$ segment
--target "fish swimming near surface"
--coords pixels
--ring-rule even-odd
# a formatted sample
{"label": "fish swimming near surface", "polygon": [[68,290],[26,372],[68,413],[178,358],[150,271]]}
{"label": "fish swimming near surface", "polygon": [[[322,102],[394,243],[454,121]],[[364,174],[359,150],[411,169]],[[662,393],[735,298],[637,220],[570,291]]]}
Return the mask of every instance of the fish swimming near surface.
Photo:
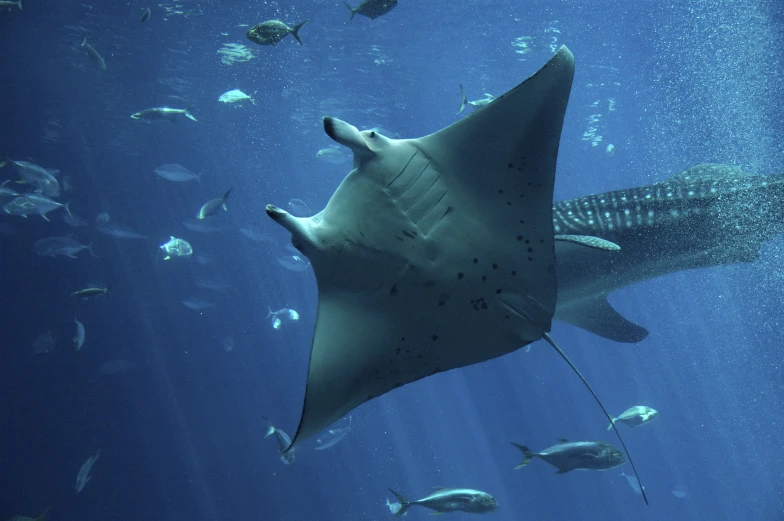
{"label": "fish swimming near surface", "polygon": [[648,335],[647,330],[625,318],[608,303],[607,296],[615,290],[656,277],[684,270],[753,262],[759,258],[762,244],[784,233],[784,174],[764,175],[748,174],[733,166],[716,164],[701,164],[672,176],[664,182],[555,202],[553,209],[553,225],[556,234],[584,234],[603,238],[618,244],[621,251],[608,252],[576,247],[566,243],[556,242],[558,291],[555,318],[617,342],[639,342]]}
{"label": "fish swimming near surface", "polygon": [[221,208],[225,211],[228,211],[227,200],[232,190],[230,187],[223,195],[212,199],[202,205],[197,214],[197,218],[201,220],[216,215]]}
{"label": "fish swimming near surface", "polygon": [[76,328],[76,333],[73,339],[76,351],[80,350],[83,346],[86,338],[86,330],[84,324],[79,321],[75,316],[74,321]]}
{"label": "fish swimming near surface", "polygon": [[23,7],[22,0],[15,1],[7,0],[0,0],[0,8],[7,8],[16,7],[20,10],[23,10]]}
{"label": "fish swimming near surface", "polygon": [[372,20],[390,12],[398,4],[398,0],[362,0],[359,5],[355,8],[346,2],[344,2],[346,6],[350,11],[350,16],[349,21],[352,20],[355,14],[359,14]]}
{"label": "fish swimming near surface", "polygon": [[154,171],[160,178],[174,182],[185,182],[194,180],[201,184],[200,175],[194,173],[184,166],[177,164],[164,164],[155,168]]}
{"label": "fish swimming near surface", "polygon": [[463,86],[460,84],[461,96],[462,98],[461,105],[457,113],[459,114],[463,112],[466,106],[471,106],[476,109],[484,107],[496,99],[492,94],[486,93],[484,94],[484,98],[472,101],[468,100]]}
{"label": "fish swimming near surface", "polygon": [[646,424],[658,417],[658,411],[652,408],[645,406],[633,406],[622,413],[616,418],[612,418],[612,423],[608,426],[607,430],[611,429],[613,424],[619,422],[623,423],[630,427],[635,427]]}
{"label": "fish swimming near surface", "polygon": [[528,465],[533,458],[538,458],[558,468],[557,474],[562,474],[574,470],[606,470],[617,467],[625,463],[626,459],[623,453],[613,445],[600,441],[578,441],[574,442],[564,439],[559,439],[557,444],[538,453],[533,452],[525,446],[515,443],[511,443],[523,452],[523,460],[514,468],[518,469]]}
{"label": "fish swimming near surface", "polygon": [[148,6],[142,9],[142,10],[140,18],[140,22],[143,23],[149,20],[149,19],[151,15],[151,10]]}
{"label": "fish swimming near surface", "polygon": [[77,258],[76,254],[86,249],[93,257],[97,257],[92,249],[92,244],[84,245],[69,236],[63,237],[49,237],[41,239],[35,242],[33,249],[34,253],[40,256],[49,256],[53,257],[60,256],[64,256],[75,259]]}
{"label": "fish swimming near surface", "polygon": [[77,475],[75,489],[77,492],[81,492],[84,488],[86,484],[92,477],[91,473],[93,467],[99,458],[101,451],[99,448],[94,455],[89,457],[82,465]]}
{"label": "fish swimming near surface", "polygon": [[94,47],[87,42],[87,37],[85,36],[81,46],[85,51],[86,55],[103,71],[106,71],[107,69],[104,58],[100,55]]}
{"label": "fish swimming near surface", "polygon": [[195,122],[198,121],[194,115],[190,112],[190,108],[180,109],[165,107],[157,107],[155,108],[145,109],[131,115],[131,119],[149,121],[165,121],[176,122],[183,117]]}
{"label": "fish swimming near surface", "polygon": [[71,297],[79,299],[92,299],[101,296],[109,296],[109,292],[111,285],[103,288],[99,287],[91,287],[76,291],[71,293]]}
{"label": "fish swimming near surface", "polygon": [[477,490],[460,488],[439,488],[433,493],[421,499],[414,501],[408,501],[390,487],[389,491],[397,498],[397,503],[387,503],[391,511],[397,516],[403,516],[411,506],[420,506],[434,510],[434,514],[441,514],[449,512],[462,512],[480,514],[492,512],[498,508],[498,502],[493,496],[485,492]]}
{"label": "fish swimming near surface", "polygon": [[296,39],[299,44],[304,44],[299,35],[299,31],[304,25],[308,23],[308,19],[292,27],[280,20],[269,20],[255,25],[245,34],[247,38],[255,43],[268,46],[277,44],[284,38],[290,34]]}
{"label": "fish swimming near surface", "polygon": [[281,455],[280,458],[283,463],[287,465],[294,463],[295,459],[295,450],[285,450],[290,448],[291,444],[291,439],[285,432],[275,427],[267,420],[268,424],[268,428],[264,438],[268,438],[274,436],[277,442],[278,448]]}

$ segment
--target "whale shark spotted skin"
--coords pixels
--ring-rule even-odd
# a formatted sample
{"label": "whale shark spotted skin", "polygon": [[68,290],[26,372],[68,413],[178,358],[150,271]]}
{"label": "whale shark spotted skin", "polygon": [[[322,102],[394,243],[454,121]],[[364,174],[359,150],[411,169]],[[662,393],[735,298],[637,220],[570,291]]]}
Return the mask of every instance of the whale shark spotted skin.
{"label": "whale shark spotted skin", "polygon": [[682,270],[757,261],[763,243],[784,233],[784,174],[766,176],[746,174],[736,167],[714,164],[703,164],[688,169],[660,183],[557,202],[552,209],[555,234],[581,234],[599,237],[620,245],[620,251],[608,252],[556,242],[558,288],[558,301],[554,318],[585,329],[603,337],[620,342],[639,342],[648,335],[647,330],[627,320],[611,307],[606,298],[609,293],[632,284]]}
{"label": "whale shark spotted skin", "polygon": [[301,420],[291,446],[310,438],[363,403],[403,385],[437,373],[498,357],[546,336],[551,326],[557,295],[552,199],[556,162],[562,126],[574,74],[574,56],[563,46],[537,73],[486,107],[431,135],[416,139],[390,139],[370,130],[362,131],[336,118],[324,118],[325,133],[354,153],[354,166],[321,213],[309,218],[296,218],[278,207],[267,205],[267,214],[292,234],[292,245],[310,260],[318,282],[318,310]]}

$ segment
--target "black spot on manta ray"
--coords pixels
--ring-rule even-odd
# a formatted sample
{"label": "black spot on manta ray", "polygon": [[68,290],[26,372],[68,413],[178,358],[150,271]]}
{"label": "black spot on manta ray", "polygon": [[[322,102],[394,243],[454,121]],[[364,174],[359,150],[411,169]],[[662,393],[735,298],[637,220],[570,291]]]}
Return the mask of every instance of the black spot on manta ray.
{"label": "black spot on manta ray", "polygon": [[500,289],[496,289],[496,294],[500,294],[502,293],[502,289],[498,288]]}
{"label": "black spot on manta ray", "polygon": [[432,340],[435,341],[437,341],[439,337],[437,336],[439,335],[433,334],[432,336]]}
{"label": "black spot on manta ray", "polygon": [[473,261],[474,264],[477,264],[479,262],[478,259],[479,258],[474,258]]}
{"label": "black spot on manta ray", "polygon": [[492,267],[495,271],[498,267],[498,264],[494,263],[493,262]]}
{"label": "black spot on manta ray", "polygon": [[483,281],[483,282],[487,280],[487,277],[486,276],[482,276],[481,280]]}
{"label": "black spot on manta ray", "polygon": [[517,241],[521,241],[523,239],[522,235],[518,235],[517,237]]}
{"label": "black spot on manta ray", "polygon": [[508,163],[507,166],[508,169],[512,169],[514,167],[513,163]]}
{"label": "black spot on manta ray", "polygon": [[503,194],[503,189],[499,189],[496,191],[500,194]]}
{"label": "black spot on manta ray", "polygon": [[389,294],[391,296],[395,296],[398,294],[398,290],[396,289],[396,285],[392,285],[394,286],[390,289]]}
{"label": "black spot on manta ray", "polygon": [[459,279],[463,279],[464,275],[463,272],[458,272],[457,274],[457,278]]}

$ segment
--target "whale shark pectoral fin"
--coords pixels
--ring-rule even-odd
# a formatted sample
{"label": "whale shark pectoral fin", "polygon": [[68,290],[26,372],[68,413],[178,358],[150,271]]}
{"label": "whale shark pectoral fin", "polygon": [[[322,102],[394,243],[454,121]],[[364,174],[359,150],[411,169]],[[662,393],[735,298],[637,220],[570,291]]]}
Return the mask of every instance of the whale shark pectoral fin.
{"label": "whale shark pectoral fin", "polygon": [[610,305],[605,294],[594,298],[583,301],[573,306],[566,312],[560,313],[555,318],[591,332],[599,336],[622,343],[638,343],[647,337],[649,333],[646,329],[626,319]]}

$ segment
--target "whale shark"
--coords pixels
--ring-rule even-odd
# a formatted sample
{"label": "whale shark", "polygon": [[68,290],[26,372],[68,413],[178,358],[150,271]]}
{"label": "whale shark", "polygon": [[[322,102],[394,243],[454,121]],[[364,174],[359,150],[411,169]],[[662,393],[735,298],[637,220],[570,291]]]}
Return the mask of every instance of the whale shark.
{"label": "whale shark", "polygon": [[574,58],[564,46],[536,73],[491,104],[433,134],[415,139],[391,139],[371,130],[361,131],[348,123],[328,116],[323,119],[325,134],[354,153],[353,167],[321,212],[309,218],[296,217],[274,205],[267,205],[265,213],[291,233],[291,244],[312,262],[318,288],[318,306],[301,419],[291,446],[315,435],[361,404],[401,386],[437,373],[498,357],[544,337],[551,327],[557,292],[553,222],[553,189],[560,136],[574,73]]}
{"label": "whale shark", "polygon": [[649,333],[646,329],[626,319],[609,304],[607,297],[609,293],[632,284],[679,271],[701,268],[753,262],[759,258],[762,244],[784,233],[784,174],[751,175],[734,166],[716,164],[701,164],[676,174],[663,182],[556,202],[553,207],[553,225],[555,234],[582,234],[602,238],[618,245],[621,249],[613,252],[578,247],[567,242],[556,242],[558,292],[555,318],[614,341],[632,343],[642,341]]}

